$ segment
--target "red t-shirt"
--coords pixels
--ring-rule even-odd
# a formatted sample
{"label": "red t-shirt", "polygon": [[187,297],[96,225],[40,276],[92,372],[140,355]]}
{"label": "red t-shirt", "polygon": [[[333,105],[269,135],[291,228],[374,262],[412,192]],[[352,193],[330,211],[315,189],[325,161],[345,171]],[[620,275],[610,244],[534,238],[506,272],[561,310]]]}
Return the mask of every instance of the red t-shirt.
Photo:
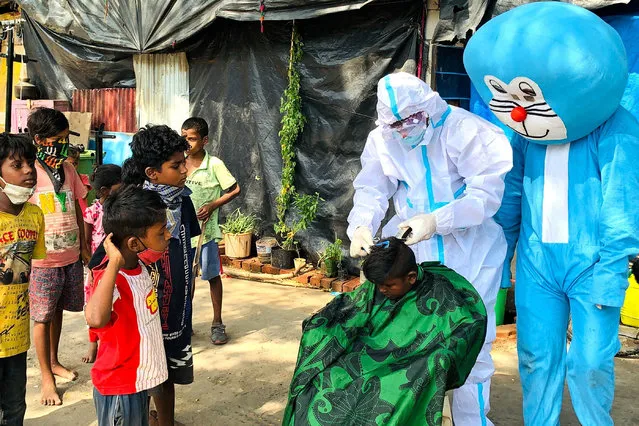
{"label": "red t-shirt", "polygon": [[[168,377],[167,363],[164,349],[157,297],[151,278],[146,269],[139,265],[133,270],[120,270],[116,279],[110,323],[101,329],[89,329],[99,337],[99,349],[91,374],[94,386],[103,395],[122,395],[131,394],[150,389],[166,381]],[[99,286],[105,269],[104,264],[93,270],[95,286]]]}

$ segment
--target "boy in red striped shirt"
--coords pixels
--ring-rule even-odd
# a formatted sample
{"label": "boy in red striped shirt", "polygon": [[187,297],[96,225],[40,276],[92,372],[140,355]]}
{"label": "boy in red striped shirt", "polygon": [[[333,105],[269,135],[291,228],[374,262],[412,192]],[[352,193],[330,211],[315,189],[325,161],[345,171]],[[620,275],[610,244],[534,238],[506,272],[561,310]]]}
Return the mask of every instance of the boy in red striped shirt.
{"label": "boy in red striped shirt", "polygon": [[148,391],[166,381],[168,376],[157,297],[150,275],[141,263],[150,264],[158,260],[168,248],[170,236],[167,226],[166,207],[158,194],[135,186],[128,186],[112,194],[104,203],[103,227],[107,236],[103,244],[107,256],[102,264],[93,270],[95,286],[85,309],[85,316],[92,333],[98,334],[100,343],[97,358],[91,373],[94,386],[94,400],[99,426],[120,424],[133,425],[148,425]]}

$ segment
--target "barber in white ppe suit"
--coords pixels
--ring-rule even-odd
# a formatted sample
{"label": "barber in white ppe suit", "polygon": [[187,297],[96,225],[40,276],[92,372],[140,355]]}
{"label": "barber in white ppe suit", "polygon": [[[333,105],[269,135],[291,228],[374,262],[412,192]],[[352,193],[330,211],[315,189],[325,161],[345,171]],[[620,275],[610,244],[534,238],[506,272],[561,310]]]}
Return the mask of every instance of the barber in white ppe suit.
{"label": "barber in white ppe suit", "polygon": [[354,181],[354,206],[348,218],[349,226],[347,232],[351,240],[350,254],[354,257],[365,256],[373,242],[373,237],[385,216],[392,197],[396,214],[382,230],[382,237],[395,236],[400,230],[413,229],[405,243],[412,245],[418,262],[439,261],[463,276],[473,284],[482,298],[488,313],[488,329],[485,343],[474,367],[464,386],[454,391],[452,413],[456,426],[474,426],[493,425],[486,417],[489,410],[490,381],[494,371],[490,350],[496,335],[494,307],[500,284],[507,245],[502,229],[491,219],[500,207],[504,189],[504,176],[512,168],[512,151],[509,141],[498,127],[462,109],[450,106],[424,82],[410,74],[396,73],[382,78],[378,85],[377,126],[369,135],[361,157],[362,169]]}

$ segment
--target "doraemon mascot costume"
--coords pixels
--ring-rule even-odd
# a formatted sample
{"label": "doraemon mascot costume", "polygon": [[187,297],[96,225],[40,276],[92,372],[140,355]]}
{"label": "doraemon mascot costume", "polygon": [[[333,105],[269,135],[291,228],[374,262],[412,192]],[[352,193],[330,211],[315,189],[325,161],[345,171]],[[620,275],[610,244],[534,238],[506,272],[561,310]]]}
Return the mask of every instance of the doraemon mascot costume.
{"label": "doraemon mascot costume", "polygon": [[[517,243],[516,295],[519,367],[523,390],[525,424],[539,426],[558,425],[566,376],[574,409],[581,424],[588,426],[612,425],[611,410],[614,393],[614,357],[619,349],[618,325],[626,287],[629,258],[639,252],[639,214],[636,210],[636,196],[639,185],[639,123],[619,104],[628,78],[626,55],[621,39],[615,30],[594,14],[580,7],[560,2],[539,2],[520,6],[489,21],[470,40],[464,54],[465,66],[480,95],[501,122],[516,132],[512,140],[514,165],[506,180],[506,193],[496,219],[503,226],[508,242],[506,265],[510,264]],[[566,333],[572,315],[573,339],[567,351]],[[508,267],[503,280],[509,281]]]}
{"label": "doraemon mascot costume", "polygon": [[499,208],[504,189],[504,178],[512,166],[512,152],[508,140],[498,127],[481,118],[462,109],[451,107],[423,81],[408,73],[395,73],[382,78],[378,84],[377,127],[369,135],[361,157],[362,169],[354,181],[355,194],[347,232],[351,240],[351,256],[365,255],[388,210],[389,199],[393,199],[395,215],[382,230],[383,236],[395,236],[401,229],[412,228],[412,233],[406,241],[414,251],[418,262],[440,261],[462,275],[473,284],[482,298],[489,315],[489,322],[485,344],[465,385],[455,391],[452,410],[455,425],[473,426],[493,424],[485,417],[489,407],[490,379],[494,372],[490,351],[495,335],[495,321],[494,308],[507,247],[501,228],[492,218]]}

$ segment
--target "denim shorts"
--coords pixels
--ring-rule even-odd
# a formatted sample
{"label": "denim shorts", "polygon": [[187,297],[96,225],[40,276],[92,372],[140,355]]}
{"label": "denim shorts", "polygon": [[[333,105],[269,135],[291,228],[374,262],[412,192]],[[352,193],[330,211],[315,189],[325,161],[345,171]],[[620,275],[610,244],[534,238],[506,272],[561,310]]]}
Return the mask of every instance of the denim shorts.
{"label": "denim shorts", "polygon": [[[201,279],[207,281],[217,277],[220,275],[220,258],[218,245],[216,241],[212,240],[207,243],[202,245],[201,252],[200,266],[201,270]],[[192,251],[193,256],[195,256],[196,250],[194,247]]]}
{"label": "denim shorts", "polygon": [[134,394],[122,395],[111,395],[107,396],[100,394],[98,390],[94,388],[93,395],[96,412],[99,426],[148,426],[149,406],[149,397],[147,391],[142,391]]}

